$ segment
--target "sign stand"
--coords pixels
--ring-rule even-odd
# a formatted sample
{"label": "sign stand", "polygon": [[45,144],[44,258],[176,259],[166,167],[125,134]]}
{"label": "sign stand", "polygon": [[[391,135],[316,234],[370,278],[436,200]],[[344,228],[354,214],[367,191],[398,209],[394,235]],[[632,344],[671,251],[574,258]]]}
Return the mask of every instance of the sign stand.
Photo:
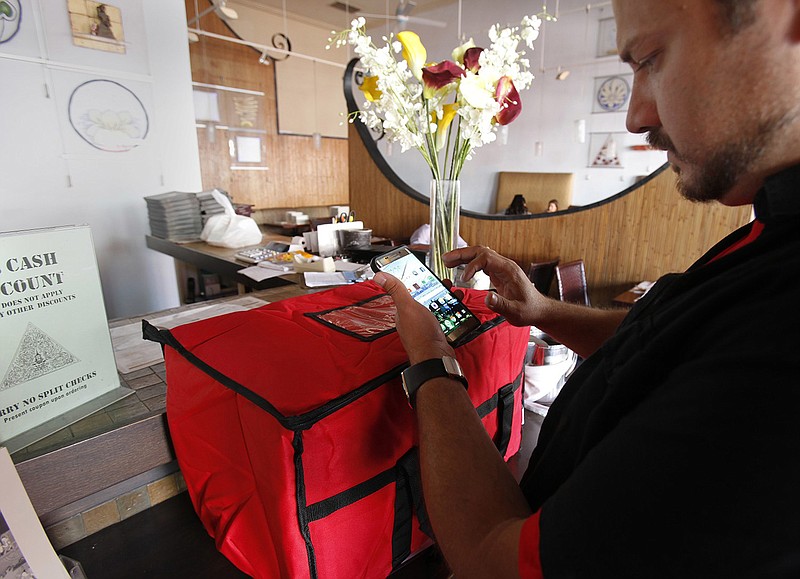
{"label": "sign stand", "polygon": [[115,363],[90,230],[88,226],[71,226],[0,233],[0,442],[13,453],[133,393],[131,389],[121,386]]}

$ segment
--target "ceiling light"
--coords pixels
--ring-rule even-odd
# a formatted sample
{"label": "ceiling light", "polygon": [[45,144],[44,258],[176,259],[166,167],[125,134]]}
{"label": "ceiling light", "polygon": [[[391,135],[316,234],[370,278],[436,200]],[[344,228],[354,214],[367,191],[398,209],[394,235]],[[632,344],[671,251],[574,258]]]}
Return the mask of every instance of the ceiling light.
{"label": "ceiling light", "polygon": [[561,81],[565,80],[570,74],[570,70],[563,70],[561,66],[559,66],[557,72],[556,76],[556,80]]}
{"label": "ceiling light", "polygon": [[217,4],[214,11],[221,18],[225,20],[234,20],[238,19],[238,13],[232,8],[227,6],[225,0],[220,0],[219,4]]}
{"label": "ceiling light", "polygon": [[238,19],[238,13],[232,8],[227,6],[225,0],[218,0],[216,4],[213,0],[210,7],[204,10],[188,21],[186,25],[191,26],[197,22],[204,16],[212,11],[220,18],[224,20],[234,20]]}

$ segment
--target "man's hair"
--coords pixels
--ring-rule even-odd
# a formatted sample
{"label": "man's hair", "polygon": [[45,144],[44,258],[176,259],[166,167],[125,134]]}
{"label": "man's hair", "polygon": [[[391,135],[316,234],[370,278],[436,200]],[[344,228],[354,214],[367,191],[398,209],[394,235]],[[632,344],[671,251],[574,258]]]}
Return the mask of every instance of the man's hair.
{"label": "man's hair", "polygon": [[755,21],[755,16],[757,0],[714,0],[717,4],[725,26],[726,31],[734,35]]}

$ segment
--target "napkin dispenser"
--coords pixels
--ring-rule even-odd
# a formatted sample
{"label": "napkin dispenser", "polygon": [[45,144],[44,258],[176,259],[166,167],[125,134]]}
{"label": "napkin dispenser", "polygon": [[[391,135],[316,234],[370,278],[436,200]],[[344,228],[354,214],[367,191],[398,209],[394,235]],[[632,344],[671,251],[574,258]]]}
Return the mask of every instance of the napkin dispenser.
{"label": "napkin dispenser", "polygon": [[312,272],[324,272],[329,273],[335,271],[335,264],[332,257],[324,257],[315,261],[295,261],[293,265],[295,273]]}

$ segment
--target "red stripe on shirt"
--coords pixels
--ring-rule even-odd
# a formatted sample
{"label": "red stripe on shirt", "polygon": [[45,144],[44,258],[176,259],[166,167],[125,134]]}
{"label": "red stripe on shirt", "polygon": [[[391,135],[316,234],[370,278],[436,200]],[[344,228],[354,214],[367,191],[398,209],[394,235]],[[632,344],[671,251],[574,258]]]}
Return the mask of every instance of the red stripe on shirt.
{"label": "red stripe on shirt", "polygon": [[751,230],[746,236],[727,248],[711,259],[708,263],[711,263],[755,241],[762,232],[764,228],[764,223],[757,220],[755,220],[752,225]]}
{"label": "red stripe on shirt", "polygon": [[520,536],[519,551],[519,569],[520,577],[524,579],[542,579],[543,575],[541,565],[539,547],[539,524],[540,510],[529,517],[523,525]]}

